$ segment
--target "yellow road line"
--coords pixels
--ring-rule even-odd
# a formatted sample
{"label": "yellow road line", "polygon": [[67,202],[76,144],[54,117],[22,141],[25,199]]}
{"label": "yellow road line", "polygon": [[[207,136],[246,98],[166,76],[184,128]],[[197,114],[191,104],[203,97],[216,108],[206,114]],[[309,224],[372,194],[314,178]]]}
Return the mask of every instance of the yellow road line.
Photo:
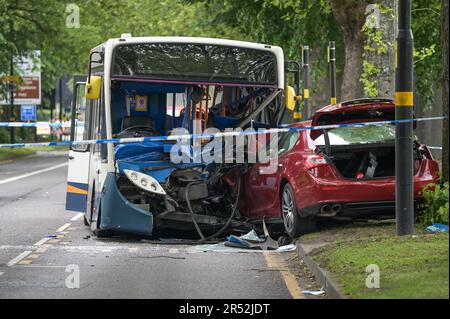
{"label": "yellow road line", "polygon": [[277,268],[279,269],[287,288],[291,295],[293,299],[303,299],[304,296],[297,281],[295,277],[288,269],[284,260],[281,259],[283,258],[277,254],[279,253],[273,253],[264,251],[264,254],[267,265],[270,268]]}

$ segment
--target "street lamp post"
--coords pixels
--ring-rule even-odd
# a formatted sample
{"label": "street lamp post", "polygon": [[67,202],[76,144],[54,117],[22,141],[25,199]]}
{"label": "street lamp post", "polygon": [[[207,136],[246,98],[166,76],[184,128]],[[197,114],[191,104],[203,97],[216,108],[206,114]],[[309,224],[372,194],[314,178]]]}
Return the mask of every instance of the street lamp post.
{"label": "street lamp post", "polygon": [[[396,223],[397,235],[401,236],[413,234],[414,228],[414,208],[413,175],[413,122],[397,123],[396,128],[395,159],[396,189]],[[395,119],[399,120],[412,119],[414,102],[413,99],[413,36],[411,26],[411,0],[399,0],[398,13],[398,28],[397,47],[396,68]]]}

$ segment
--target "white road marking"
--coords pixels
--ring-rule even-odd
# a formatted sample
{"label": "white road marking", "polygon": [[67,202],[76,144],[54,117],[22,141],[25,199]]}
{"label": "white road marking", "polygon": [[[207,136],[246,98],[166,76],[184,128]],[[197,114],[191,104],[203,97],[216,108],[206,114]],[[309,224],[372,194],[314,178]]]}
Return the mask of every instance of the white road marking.
{"label": "white road marking", "polygon": [[29,177],[46,172],[60,168],[68,165],[68,163],[63,163],[54,166],[39,170],[21,175],[3,180],[0,181],[0,185],[15,181]]}
{"label": "white road marking", "polygon": [[76,214],[73,218],[72,216],[71,221],[76,221],[84,215],[84,213],[80,213]]}
{"label": "white road marking", "polygon": [[65,230],[66,229],[71,226],[71,223],[65,223],[65,224],[61,226],[61,227],[56,230],[56,232],[61,232]]}
{"label": "white road marking", "polygon": [[23,252],[7,263],[7,266],[10,267],[16,264],[21,261],[21,260],[25,258],[30,254],[33,252],[31,251],[25,251]]}
{"label": "white road marking", "polygon": [[44,237],[46,238],[43,238],[34,244],[34,246],[40,246],[49,240],[51,239],[48,237]]}

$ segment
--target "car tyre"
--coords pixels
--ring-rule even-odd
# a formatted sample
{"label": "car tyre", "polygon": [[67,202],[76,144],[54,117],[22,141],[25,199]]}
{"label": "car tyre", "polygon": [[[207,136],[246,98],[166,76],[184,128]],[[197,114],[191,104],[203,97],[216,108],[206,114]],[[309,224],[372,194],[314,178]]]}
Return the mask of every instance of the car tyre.
{"label": "car tyre", "polygon": [[314,230],[316,226],[316,220],[313,218],[302,218],[298,213],[295,198],[294,192],[290,184],[286,184],[283,189],[281,196],[281,212],[286,233],[292,238],[294,239],[306,233],[310,232]]}

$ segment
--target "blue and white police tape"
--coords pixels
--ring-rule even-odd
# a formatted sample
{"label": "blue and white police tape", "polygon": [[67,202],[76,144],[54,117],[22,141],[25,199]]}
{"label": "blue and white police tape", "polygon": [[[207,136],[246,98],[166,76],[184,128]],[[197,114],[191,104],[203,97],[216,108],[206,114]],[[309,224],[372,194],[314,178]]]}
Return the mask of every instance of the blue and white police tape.
{"label": "blue and white police tape", "polygon": [[418,122],[442,120],[446,119],[448,117],[429,117],[425,118],[421,118],[398,120],[394,120],[371,122],[350,123],[342,124],[312,126],[284,127],[271,129],[253,130],[241,130],[229,129],[232,131],[228,131],[217,133],[185,134],[162,136],[143,137],[133,138],[119,138],[92,140],[74,141],[61,141],[37,143],[0,144],[0,148],[40,147],[53,146],[86,145],[94,144],[121,143],[133,143],[150,142],[175,141],[193,139],[217,138],[226,137],[246,135],[285,133],[291,131],[322,130],[327,130],[342,127],[358,127],[373,126],[394,125],[402,123]]}
{"label": "blue and white police tape", "polygon": [[[67,121],[68,122],[48,122],[42,121],[40,122],[0,122],[0,127],[51,127],[55,128],[64,127],[71,127],[71,122]],[[84,126],[84,122],[81,122],[77,121],[76,124],[78,126]]]}

